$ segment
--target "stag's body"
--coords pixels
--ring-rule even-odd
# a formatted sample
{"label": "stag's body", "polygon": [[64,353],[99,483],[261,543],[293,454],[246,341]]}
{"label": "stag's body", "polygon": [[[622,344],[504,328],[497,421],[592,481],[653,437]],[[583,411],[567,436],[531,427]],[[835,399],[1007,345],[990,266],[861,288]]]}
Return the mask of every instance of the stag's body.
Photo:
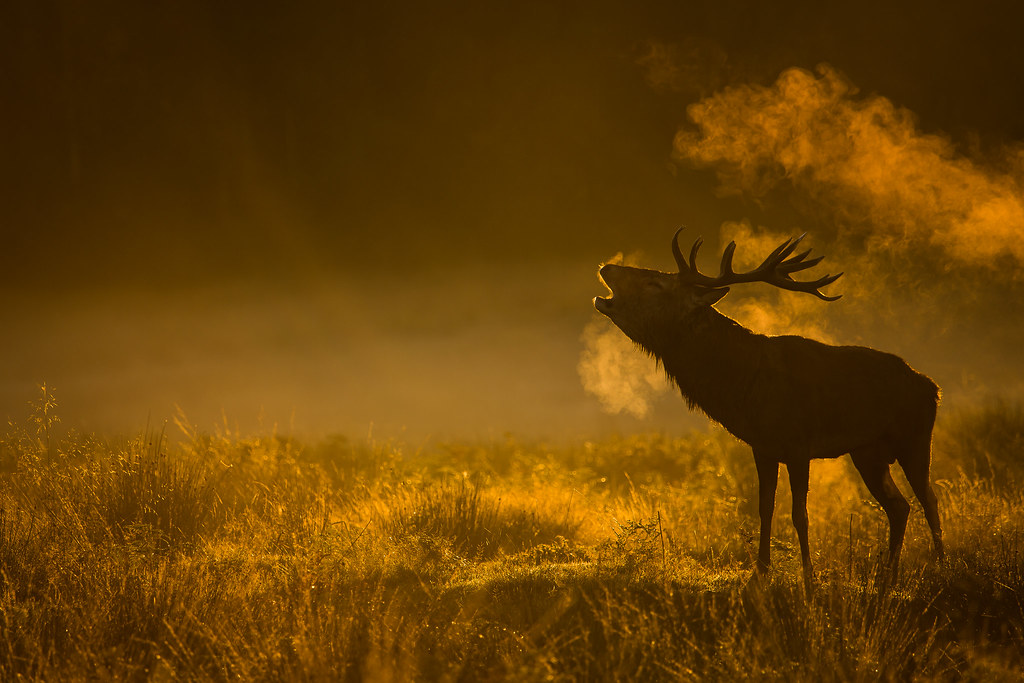
{"label": "stag's body", "polygon": [[834,458],[886,439],[897,438],[915,424],[931,433],[938,389],[931,380],[911,369],[900,357],[868,348],[855,346],[832,346],[798,336],[767,336],[753,333],[709,306],[695,311],[664,339],[653,340],[645,347],[663,363],[665,369],[685,398],[755,450],[775,453],[782,464],[801,459]]}
{"label": "stag's body", "polygon": [[[880,502],[890,522],[889,559],[896,570],[910,507],[890,477],[889,464],[899,462],[925,511],[938,556],[943,552],[936,501],[929,482],[931,438],[938,399],[938,386],[896,356],[865,347],[833,346],[797,336],[769,337],[751,332],[711,307],[728,291],[722,285],[744,280],[731,271],[732,244],[726,251],[721,278],[707,278],[685,264],[673,239],[673,250],[681,266],[679,275],[606,264],[599,273],[615,296],[595,299],[596,307],[662,364],[690,406],[698,408],[751,446],[758,474],[761,527],[758,569],[770,566],[770,542],[779,464],[786,463],[793,496],[793,520],[798,534],[806,579],[811,577],[806,508],[809,463],[811,459],[839,457],[849,453],[872,495]],[[815,264],[819,259],[803,262],[806,253],[783,262],[794,244],[765,259],[771,270],[785,264]],[[816,289],[839,276],[802,284],[783,276],[783,287],[810,292],[830,301]]]}

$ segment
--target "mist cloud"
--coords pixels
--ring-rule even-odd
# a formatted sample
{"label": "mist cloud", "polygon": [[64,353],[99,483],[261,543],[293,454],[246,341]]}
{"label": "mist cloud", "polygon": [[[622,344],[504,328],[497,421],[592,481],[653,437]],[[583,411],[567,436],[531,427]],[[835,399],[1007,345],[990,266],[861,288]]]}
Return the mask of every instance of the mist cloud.
{"label": "mist cloud", "polygon": [[831,67],[821,66],[816,74],[800,69],[789,69],[770,87],[750,85],[729,88],[690,107],[688,113],[695,126],[682,129],[674,139],[677,158],[716,169],[723,191],[761,197],[784,182],[832,207],[835,217],[851,234],[837,237],[862,237],[867,251],[906,251],[916,247],[938,246],[949,261],[986,267],[1009,255],[1018,265],[1024,258],[1024,174],[1019,155],[1010,156],[999,170],[959,155],[949,138],[919,131],[913,114],[878,95],[859,97],[856,88]]}
{"label": "mist cloud", "polygon": [[604,410],[611,413],[627,413],[640,418],[647,416],[655,397],[669,390],[669,386],[663,372],[652,359],[645,355],[617,328],[605,318],[595,318],[585,328],[582,337],[584,347],[579,361],[578,370],[585,390],[598,398]]}

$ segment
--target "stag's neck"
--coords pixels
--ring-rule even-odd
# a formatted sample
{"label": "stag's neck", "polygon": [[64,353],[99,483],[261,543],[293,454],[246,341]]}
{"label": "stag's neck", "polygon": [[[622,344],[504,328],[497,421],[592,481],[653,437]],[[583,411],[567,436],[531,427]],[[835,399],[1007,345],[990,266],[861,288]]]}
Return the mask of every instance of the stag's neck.
{"label": "stag's neck", "polygon": [[689,404],[697,407],[735,433],[734,429],[747,413],[744,404],[757,376],[762,361],[764,336],[754,333],[710,307],[705,307],[681,320],[662,349],[650,349],[662,362],[668,375],[672,378]]}

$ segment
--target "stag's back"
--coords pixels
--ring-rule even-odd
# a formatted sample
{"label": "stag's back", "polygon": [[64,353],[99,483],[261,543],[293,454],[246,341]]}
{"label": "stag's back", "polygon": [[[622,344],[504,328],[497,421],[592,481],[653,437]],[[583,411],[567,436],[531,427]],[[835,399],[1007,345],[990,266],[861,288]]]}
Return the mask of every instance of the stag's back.
{"label": "stag's back", "polygon": [[755,447],[780,448],[796,454],[814,457],[837,457],[862,446],[881,441],[891,442],[930,437],[939,395],[938,387],[931,379],[913,369],[898,356],[860,346],[832,346],[799,336],[763,337],[763,355],[752,385],[751,398],[759,406],[741,421],[748,432],[743,438]]}

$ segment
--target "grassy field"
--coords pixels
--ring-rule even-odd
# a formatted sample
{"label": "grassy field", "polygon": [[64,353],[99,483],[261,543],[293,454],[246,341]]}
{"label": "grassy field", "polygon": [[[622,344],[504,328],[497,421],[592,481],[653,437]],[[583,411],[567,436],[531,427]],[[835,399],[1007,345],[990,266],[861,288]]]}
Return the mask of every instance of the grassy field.
{"label": "grassy field", "polygon": [[1024,411],[1015,403],[993,402],[976,410],[941,413],[933,472],[948,546],[947,562],[933,564],[926,524],[915,502],[901,576],[887,588],[880,579],[887,524],[846,460],[813,464],[809,508],[816,585],[804,591],[785,484],[780,485],[772,575],[752,581],[751,556],[756,530],[756,478],[749,449],[718,429],[678,438],[646,435],[554,446],[508,438],[497,442],[411,444],[339,437],[306,444],[279,435],[199,434],[185,423],[130,439],[56,434],[58,409],[45,394],[26,423],[10,425],[0,447],[0,680],[720,680],[1021,680],[1024,663]]}

